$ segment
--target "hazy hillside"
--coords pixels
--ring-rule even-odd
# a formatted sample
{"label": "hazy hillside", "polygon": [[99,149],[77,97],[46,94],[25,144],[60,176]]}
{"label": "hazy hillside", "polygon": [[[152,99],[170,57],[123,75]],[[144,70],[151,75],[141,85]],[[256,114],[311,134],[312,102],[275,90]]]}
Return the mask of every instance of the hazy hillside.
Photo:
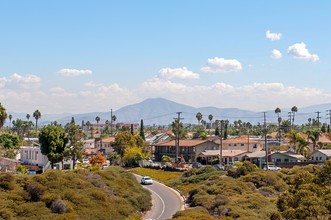
{"label": "hazy hillside", "polygon": [[[208,107],[196,108],[191,106],[185,105],[161,98],[151,98],[135,104],[125,106],[113,112],[113,113],[118,118],[116,122],[127,123],[139,123],[142,118],[145,125],[169,125],[177,116],[176,112],[181,112],[181,116],[183,123],[197,123],[196,116],[195,118],[197,112],[201,112],[204,120],[208,121],[208,115],[213,114],[213,120],[220,119],[229,120],[231,123],[236,120],[241,120],[246,122],[250,122],[254,124],[263,123],[263,109],[261,112],[257,112],[233,108],[224,108]],[[98,116],[101,118],[100,124],[111,118],[111,113],[110,112],[95,112],[80,114],[62,114],[42,115],[39,124],[49,123],[55,121],[64,124],[69,123],[74,116],[76,123],[81,123],[84,119],[84,122],[89,121],[96,124],[95,117]],[[299,124],[306,123],[308,118],[316,118],[317,114],[315,112],[320,111],[321,122],[329,122],[329,119],[327,119],[326,110],[331,109],[331,103],[326,104],[316,105],[301,108],[298,107],[298,111],[295,117],[295,123]],[[266,118],[268,123],[277,122],[277,117],[273,110],[268,110],[266,113]],[[25,120],[26,113],[11,113],[13,116],[13,120],[20,118]],[[290,108],[282,109],[281,116],[283,120],[288,119],[288,114]],[[29,119],[34,121],[33,116]],[[7,127],[9,124],[7,120]]]}

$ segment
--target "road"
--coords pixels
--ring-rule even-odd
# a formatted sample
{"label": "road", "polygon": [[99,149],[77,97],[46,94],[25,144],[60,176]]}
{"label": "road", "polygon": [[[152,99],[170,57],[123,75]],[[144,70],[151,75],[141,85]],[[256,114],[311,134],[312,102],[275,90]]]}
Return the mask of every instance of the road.
{"label": "road", "polygon": [[[149,219],[158,220],[163,220],[171,218],[176,212],[183,209],[183,205],[184,205],[182,198],[179,194],[179,193],[168,187],[155,181],[152,185],[143,185],[143,187],[147,189],[151,192],[152,196],[152,204],[153,204],[152,208],[153,209],[146,213],[146,214],[144,218],[145,220]],[[140,182],[141,177],[136,175],[137,180]]]}

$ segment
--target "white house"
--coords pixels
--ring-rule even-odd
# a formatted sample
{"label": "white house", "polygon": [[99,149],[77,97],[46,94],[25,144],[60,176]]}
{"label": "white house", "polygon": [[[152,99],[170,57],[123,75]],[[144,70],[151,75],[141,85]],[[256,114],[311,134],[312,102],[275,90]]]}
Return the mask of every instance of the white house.
{"label": "white house", "polygon": [[316,150],[311,156],[310,159],[314,161],[321,161],[330,160],[331,158],[331,149],[320,149]]}
{"label": "white house", "polygon": [[[47,157],[48,156],[43,155],[39,146],[22,146],[20,149],[21,160],[23,165],[26,165],[26,167],[37,170],[42,170],[43,172],[49,169],[51,169],[51,165]],[[63,167],[61,162],[54,164],[54,168],[63,170],[61,169],[69,170],[73,169],[72,166],[72,161],[69,157],[68,159],[63,161]]]}

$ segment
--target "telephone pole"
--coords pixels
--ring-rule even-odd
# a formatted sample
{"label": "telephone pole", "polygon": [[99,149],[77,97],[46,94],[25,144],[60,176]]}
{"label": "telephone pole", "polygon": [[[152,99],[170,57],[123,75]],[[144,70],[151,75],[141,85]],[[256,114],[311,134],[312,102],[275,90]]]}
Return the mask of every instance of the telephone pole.
{"label": "telephone pole", "polygon": [[263,112],[264,116],[264,137],[265,141],[264,139],[265,145],[266,155],[266,159],[267,171],[268,169],[268,151],[267,136],[267,131],[266,116],[266,112]]}
{"label": "telephone pole", "polygon": [[327,110],[328,113],[327,114],[328,117],[326,118],[330,120],[329,125],[330,128],[331,126],[331,110]]}
{"label": "telephone pole", "polygon": [[320,118],[322,117],[319,116],[321,112],[318,111],[314,113],[318,114],[317,115],[317,125],[319,129],[320,126]]}
{"label": "telephone pole", "polygon": [[177,121],[176,138],[175,144],[176,146],[176,156],[175,160],[176,164],[178,164],[179,152],[179,138],[180,140],[179,136],[180,122],[181,119],[184,119],[180,117],[180,114],[183,112],[177,112],[176,115],[177,113],[177,118],[173,118]]}
{"label": "telephone pole", "polygon": [[112,137],[113,122],[112,124],[113,120],[113,119],[112,115],[113,117],[112,112],[112,108],[111,111],[111,116],[110,120],[111,118],[110,122],[111,120],[110,127],[111,130],[110,133]]}

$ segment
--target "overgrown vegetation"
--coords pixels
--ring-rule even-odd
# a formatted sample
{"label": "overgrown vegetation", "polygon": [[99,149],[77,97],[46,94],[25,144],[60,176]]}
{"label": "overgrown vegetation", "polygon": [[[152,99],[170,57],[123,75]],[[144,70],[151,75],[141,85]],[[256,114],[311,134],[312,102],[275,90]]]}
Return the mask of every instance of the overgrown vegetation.
{"label": "overgrown vegetation", "polygon": [[149,210],[151,207],[150,194],[147,190],[143,189],[134,177],[123,169],[118,167],[111,167],[104,170],[91,172],[86,170],[78,170],[74,172],[66,171],[50,170],[43,174],[39,175],[14,175],[7,173],[0,173],[0,212],[0,219],[103,219],[140,219],[140,213]]}
{"label": "overgrown vegetation", "polygon": [[198,169],[193,169],[183,173],[177,172],[178,173],[156,170],[149,170],[141,168],[133,171],[144,175],[148,175],[159,180],[170,186],[177,188],[186,196],[188,204],[192,207],[186,210],[177,212],[173,218],[181,220],[198,219],[204,219],[208,220],[215,219],[327,219],[331,218],[331,161],[327,161],[323,167],[312,165],[301,167],[295,167],[291,169],[284,169],[278,172],[266,171],[257,168],[248,162],[237,164],[238,168],[229,170],[228,172],[217,171],[210,166],[206,166]]}

